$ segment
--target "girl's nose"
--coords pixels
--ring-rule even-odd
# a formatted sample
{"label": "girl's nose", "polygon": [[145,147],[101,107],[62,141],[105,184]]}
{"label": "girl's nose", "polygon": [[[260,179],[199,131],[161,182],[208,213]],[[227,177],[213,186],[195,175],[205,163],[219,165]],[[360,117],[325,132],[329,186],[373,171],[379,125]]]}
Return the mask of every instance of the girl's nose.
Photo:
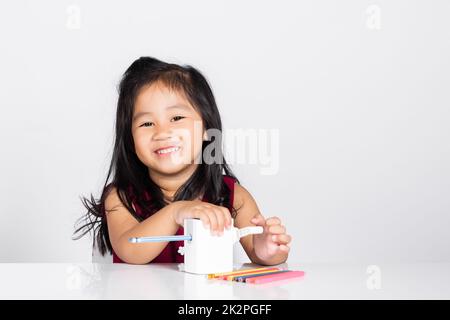
{"label": "girl's nose", "polygon": [[157,140],[164,140],[172,137],[173,135],[173,133],[171,127],[167,125],[162,125],[158,126],[156,131],[154,135],[154,139]]}

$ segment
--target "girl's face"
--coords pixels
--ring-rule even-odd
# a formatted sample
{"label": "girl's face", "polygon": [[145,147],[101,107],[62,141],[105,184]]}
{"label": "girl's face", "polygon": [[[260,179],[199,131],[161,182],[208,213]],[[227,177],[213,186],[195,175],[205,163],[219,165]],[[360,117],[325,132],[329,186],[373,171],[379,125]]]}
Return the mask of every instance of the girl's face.
{"label": "girl's face", "polygon": [[151,172],[162,175],[172,175],[180,172],[191,166],[196,165],[201,158],[202,140],[206,138],[202,123],[202,118],[184,96],[168,89],[163,85],[157,83],[142,88],[136,99],[132,123],[132,131],[137,157],[148,167]]}

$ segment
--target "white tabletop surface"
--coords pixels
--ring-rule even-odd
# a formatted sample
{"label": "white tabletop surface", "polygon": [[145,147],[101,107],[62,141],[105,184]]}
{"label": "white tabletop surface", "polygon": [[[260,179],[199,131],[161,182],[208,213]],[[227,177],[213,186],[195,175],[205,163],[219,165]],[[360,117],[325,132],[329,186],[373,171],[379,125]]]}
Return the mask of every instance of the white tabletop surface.
{"label": "white tabletop surface", "polygon": [[[305,271],[305,276],[299,279],[258,285],[207,279],[205,275],[195,275],[181,271],[183,264],[160,264],[138,265],[114,264],[22,263],[1,263],[0,268],[0,299],[181,299],[231,299],[235,300],[246,299],[266,300],[279,299],[450,299],[450,263],[388,264],[368,269],[368,265],[346,264],[326,264],[280,265],[286,268]],[[235,265],[236,268],[247,268],[256,266],[249,264]]]}

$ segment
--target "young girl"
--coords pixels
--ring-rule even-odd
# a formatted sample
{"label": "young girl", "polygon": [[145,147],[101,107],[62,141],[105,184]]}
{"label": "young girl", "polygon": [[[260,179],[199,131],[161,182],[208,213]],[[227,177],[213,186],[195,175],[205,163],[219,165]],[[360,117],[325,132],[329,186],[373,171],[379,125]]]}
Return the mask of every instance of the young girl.
{"label": "young girl", "polygon": [[[208,132],[221,132],[222,128],[220,115],[211,89],[203,75],[193,67],[166,63],[151,57],[140,57],[127,69],[120,83],[115,128],[115,143],[110,168],[99,200],[83,198],[83,203],[88,211],[79,221],[81,225],[75,232],[79,238],[92,230],[94,234],[93,245],[98,247],[102,255],[108,252],[112,253],[114,262],[124,262],[134,264],[145,264],[151,262],[184,262],[183,256],[177,253],[177,249],[183,242],[169,242],[133,244],[127,241],[132,237],[183,234],[183,220],[187,218],[197,218],[217,236],[221,236],[224,228],[230,228],[233,218],[235,227],[263,226],[264,233],[241,238],[241,244],[252,262],[263,265],[281,264],[287,260],[291,238],[277,216],[266,220],[261,214],[251,194],[241,186],[224,159],[220,137],[212,140]],[[215,146],[214,161],[206,161],[208,146]],[[107,184],[112,174],[112,182]]]}

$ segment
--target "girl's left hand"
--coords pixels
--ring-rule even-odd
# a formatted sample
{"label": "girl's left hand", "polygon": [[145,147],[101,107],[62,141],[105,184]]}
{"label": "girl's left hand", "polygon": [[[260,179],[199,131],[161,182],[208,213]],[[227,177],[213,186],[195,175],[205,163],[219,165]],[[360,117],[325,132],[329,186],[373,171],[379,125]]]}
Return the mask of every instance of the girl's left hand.
{"label": "girl's left hand", "polygon": [[281,225],[281,220],[277,217],[271,217],[266,220],[261,214],[251,219],[251,222],[258,226],[262,226],[264,230],[262,234],[253,234],[253,242],[255,253],[261,260],[267,260],[280,253],[288,253],[290,249],[291,236],[286,233],[286,228]]}

